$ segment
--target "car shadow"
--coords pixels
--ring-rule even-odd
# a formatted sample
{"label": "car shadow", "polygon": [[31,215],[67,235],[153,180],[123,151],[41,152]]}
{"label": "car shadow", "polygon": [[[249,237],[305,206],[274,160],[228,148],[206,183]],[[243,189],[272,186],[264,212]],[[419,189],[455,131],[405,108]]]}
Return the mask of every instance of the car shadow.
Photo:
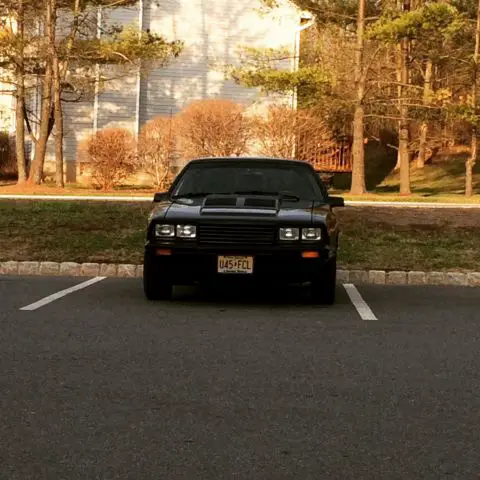
{"label": "car shadow", "polygon": [[349,299],[341,285],[337,285],[337,292],[335,305],[331,306],[320,305],[313,302],[310,297],[308,286],[295,286],[274,288],[268,287],[256,288],[254,287],[230,288],[223,286],[175,287],[173,297],[171,301],[174,304],[190,305],[193,306],[212,305],[219,306],[223,305],[228,306],[261,307],[278,308],[295,306],[308,307],[316,309],[329,308],[350,303]]}

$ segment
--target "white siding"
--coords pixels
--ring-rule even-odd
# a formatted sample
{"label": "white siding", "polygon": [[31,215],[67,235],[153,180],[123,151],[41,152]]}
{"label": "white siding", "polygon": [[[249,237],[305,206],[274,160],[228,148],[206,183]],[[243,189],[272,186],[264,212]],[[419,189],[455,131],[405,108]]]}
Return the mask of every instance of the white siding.
{"label": "white siding", "polygon": [[[98,129],[102,129],[106,127],[121,127],[135,130],[137,95],[137,74],[131,74],[131,68],[128,76],[120,68],[106,67],[100,69],[102,77],[113,78],[118,77],[118,79],[107,83],[99,95],[98,104]],[[139,13],[138,4],[136,7],[128,8],[120,8],[108,11],[104,20],[110,24],[118,24],[123,26],[135,23],[138,25]]]}
{"label": "white siding", "polygon": [[101,67],[101,75],[108,78],[113,78],[118,77],[118,79],[111,80],[106,84],[104,89],[100,93],[98,99],[98,130],[108,127],[120,127],[134,130],[136,120],[137,76],[133,74],[126,75],[121,73],[119,69],[115,68]]}
{"label": "white siding", "polygon": [[[81,142],[89,136],[93,131],[93,99],[88,98],[77,102],[63,102],[64,124],[64,162],[75,162],[77,159],[78,148]],[[47,165],[55,163],[54,143],[55,127],[49,139],[47,147],[46,162],[46,170],[54,170],[53,165]],[[68,179],[70,182],[75,180],[71,174]]]}
{"label": "white siding", "polygon": [[[14,88],[11,82],[14,80],[10,70],[0,67],[0,131],[3,132],[7,131],[9,132],[13,132],[15,128],[15,116],[14,112],[15,106]],[[3,16],[0,16],[0,29],[6,29],[14,31],[16,30],[16,24],[15,19]]]}
{"label": "white siding", "polygon": [[[184,40],[185,50],[165,68],[155,67],[139,83],[137,74],[122,75],[116,80],[107,84],[98,97],[98,110],[97,123],[98,129],[116,126],[126,127],[132,130],[158,115],[175,114],[193,100],[207,98],[226,98],[249,105],[262,105],[273,100],[261,95],[258,89],[251,89],[235,85],[233,81],[225,79],[221,69],[225,64],[238,64],[237,48],[243,45],[262,47],[289,47],[293,52],[299,13],[290,7],[262,16],[259,12],[261,0],[244,0],[236,2],[227,0],[143,0],[142,24],[144,29],[163,35],[169,40]],[[67,161],[75,160],[79,141],[93,132],[94,118],[94,100],[66,106],[66,125],[65,156]],[[140,11],[138,3],[135,8],[117,9],[108,13],[108,22],[124,25],[138,23]],[[102,67],[102,74],[110,77],[120,72],[112,68]],[[275,101],[292,102],[291,96],[274,96]],[[287,61],[284,68],[291,68],[291,63]]]}
{"label": "white siding", "polygon": [[93,99],[78,103],[68,103],[64,104],[64,115],[65,119],[64,124],[64,138],[65,162],[74,161],[77,157],[78,148],[82,141],[86,139],[92,132],[93,118]]}
{"label": "white siding", "polygon": [[[0,82],[0,132],[13,132],[15,128],[15,113],[14,111],[15,107],[15,103],[14,90],[11,84],[8,84]],[[2,74],[1,69],[0,71],[0,77]]]}
{"label": "white siding", "polygon": [[[121,127],[133,129],[136,121],[135,111],[136,107],[136,75],[124,75],[120,69],[106,66],[100,69],[100,74],[106,78],[119,78],[107,83],[98,96],[97,128],[102,129],[108,127]],[[95,100],[93,96],[77,103],[64,103],[65,126],[64,154],[66,163],[78,160],[78,148],[82,141],[94,132],[95,116],[94,106]],[[138,18],[139,12],[138,7],[117,9],[106,12],[103,17],[103,21],[112,24],[125,25],[135,23]],[[50,162],[54,162],[53,136],[49,142],[47,157]]]}
{"label": "white siding", "polygon": [[298,24],[297,14],[291,7],[262,17],[258,11],[260,4],[259,0],[244,0],[238,3],[227,0],[165,0],[161,2],[147,0],[145,4],[144,21],[144,28],[164,35],[169,39],[179,39],[185,41],[185,48],[181,55],[166,67],[153,70],[141,84],[140,123],[144,123],[157,115],[169,115],[171,110],[174,114],[193,100],[207,98],[226,98],[246,104],[263,100],[256,89],[251,89],[235,85],[233,81],[225,79],[221,69],[223,65],[238,63],[237,48],[242,45],[262,47],[273,47],[286,46],[293,50],[295,38],[295,29]]}

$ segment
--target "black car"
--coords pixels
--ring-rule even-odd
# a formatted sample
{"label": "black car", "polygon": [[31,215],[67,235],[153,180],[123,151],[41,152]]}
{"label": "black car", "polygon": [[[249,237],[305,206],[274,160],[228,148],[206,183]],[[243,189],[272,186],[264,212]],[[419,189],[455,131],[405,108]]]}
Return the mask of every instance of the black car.
{"label": "black car", "polygon": [[143,278],[145,296],[151,300],[170,299],[173,285],[186,285],[203,282],[234,280],[251,282],[292,284],[309,282],[313,301],[325,304],[333,304],[335,300],[336,265],[340,226],[332,208],[345,205],[343,199],[329,196],[326,188],[310,164],[302,161],[265,158],[209,158],[192,160],[178,175],[168,192],[154,194],[155,206],[149,217],[145,245]]}

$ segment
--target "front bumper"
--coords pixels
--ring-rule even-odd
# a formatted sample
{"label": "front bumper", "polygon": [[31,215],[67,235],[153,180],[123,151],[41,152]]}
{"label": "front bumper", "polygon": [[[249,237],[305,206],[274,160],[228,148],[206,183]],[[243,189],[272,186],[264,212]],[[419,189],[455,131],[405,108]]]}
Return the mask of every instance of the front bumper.
{"label": "front bumper", "polygon": [[[187,285],[199,282],[225,282],[229,281],[242,282],[265,282],[283,284],[301,283],[313,280],[319,276],[330,256],[330,250],[323,245],[319,248],[281,248],[277,247],[256,249],[236,248],[201,248],[156,244],[157,245],[147,244],[145,248],[149,258],[159,263],[160,271],[169,276],[174,284],[181,285]],[[219,255],[253,256],[253,273],[247,274],[217,273],[217,260]],[[318,252],[318,258],[302,258],[302,252]]]}

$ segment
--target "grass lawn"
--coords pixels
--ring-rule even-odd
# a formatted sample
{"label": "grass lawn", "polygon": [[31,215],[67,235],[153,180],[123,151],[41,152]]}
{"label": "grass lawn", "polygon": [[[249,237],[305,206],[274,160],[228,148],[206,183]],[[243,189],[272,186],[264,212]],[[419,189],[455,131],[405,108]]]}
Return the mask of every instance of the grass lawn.
{"label": "grass lawn", "polygon": [[152,196],[157,190],[147,186],[136,186],[130,185],[122,186],[106,192],[88,186],[77,184],[66,184],[64,188],[59,188],[51,183],[47,183],[37,186],[25,185],[21,186],[17,185],[12,181],[0,181],[0,194],[27,195],[46,195],[91,196]]}
{"label": "grass lawn", "polygon": [[[400,184],[399,172],[393,172],[366,195],[358,196],[351,196],[348,189],[333,191],[337,194],[341,195],[347,200],[392,201],[446,203],[480,203],[480,164],[476,164],[474,168],[474,196],[470,198],[464,197],[465,181],[465,161],[470,153],[464,146],[452,149],[440,153],[434,158],[432,163],[427,165],[422,169],[417,169],[412,162],[410,174],[412,196],[399,196],[399,182]],[[366,162],[373,161],[374,163],[380,160],[374,157],[371,159],[367,158]],[[374,169],[380,168],[378,164]]]}
{"label": "grass lawn", "polygon": [[478,246],[478,240],[480,233],[480,224],[476,227],[458,228],[436,225],[395,225],[358,218],[354,222],[343,222],[343,233],[341,246],[340,263],[350,268],[366,268],[392,270],[424,270],[429,271],[466,270],[480,270],[480,250]]}
{"label": "grass lawn", "polygon": [[117,262],[140,263],[142,259],[143,238],[150,206],[148,203],[123,205],[88,202],[59,202],[1,201],[0,209],[0,260],[29,260],[93,262]]}
{"label": "grass lawn", "polygon": [[413,194],[409,196],[403,196],[386,193],[374,193],[363,195],[351,195],[347,192],[337,191],[331,191],[330,195],[338,195],[342,197],[347,201],[357,201],[380,202],[394,202],[425,203],[439,204],[443,203],[448,204],[480,204],[480,194],[467,198],[463,195],[453,194],[449,195],[445,195],[426,196],[418,194]]}
{"label": "grass lawn", "polygon": [[[144,234],[148,213],[152,204],[100,204],[93,202],[64,202],[0,201],[0,261],[12,260],[65,261],[119,263],[142,263]],[[416,211],[381,208],[348,207],[339,211],[343,232],[341,243],[340,263],[343,267],[354,268],[449,270],[459,269],[480,271],[480,250],[477,245],[480,234],[480,212],[448,210],[429,213]]]}

